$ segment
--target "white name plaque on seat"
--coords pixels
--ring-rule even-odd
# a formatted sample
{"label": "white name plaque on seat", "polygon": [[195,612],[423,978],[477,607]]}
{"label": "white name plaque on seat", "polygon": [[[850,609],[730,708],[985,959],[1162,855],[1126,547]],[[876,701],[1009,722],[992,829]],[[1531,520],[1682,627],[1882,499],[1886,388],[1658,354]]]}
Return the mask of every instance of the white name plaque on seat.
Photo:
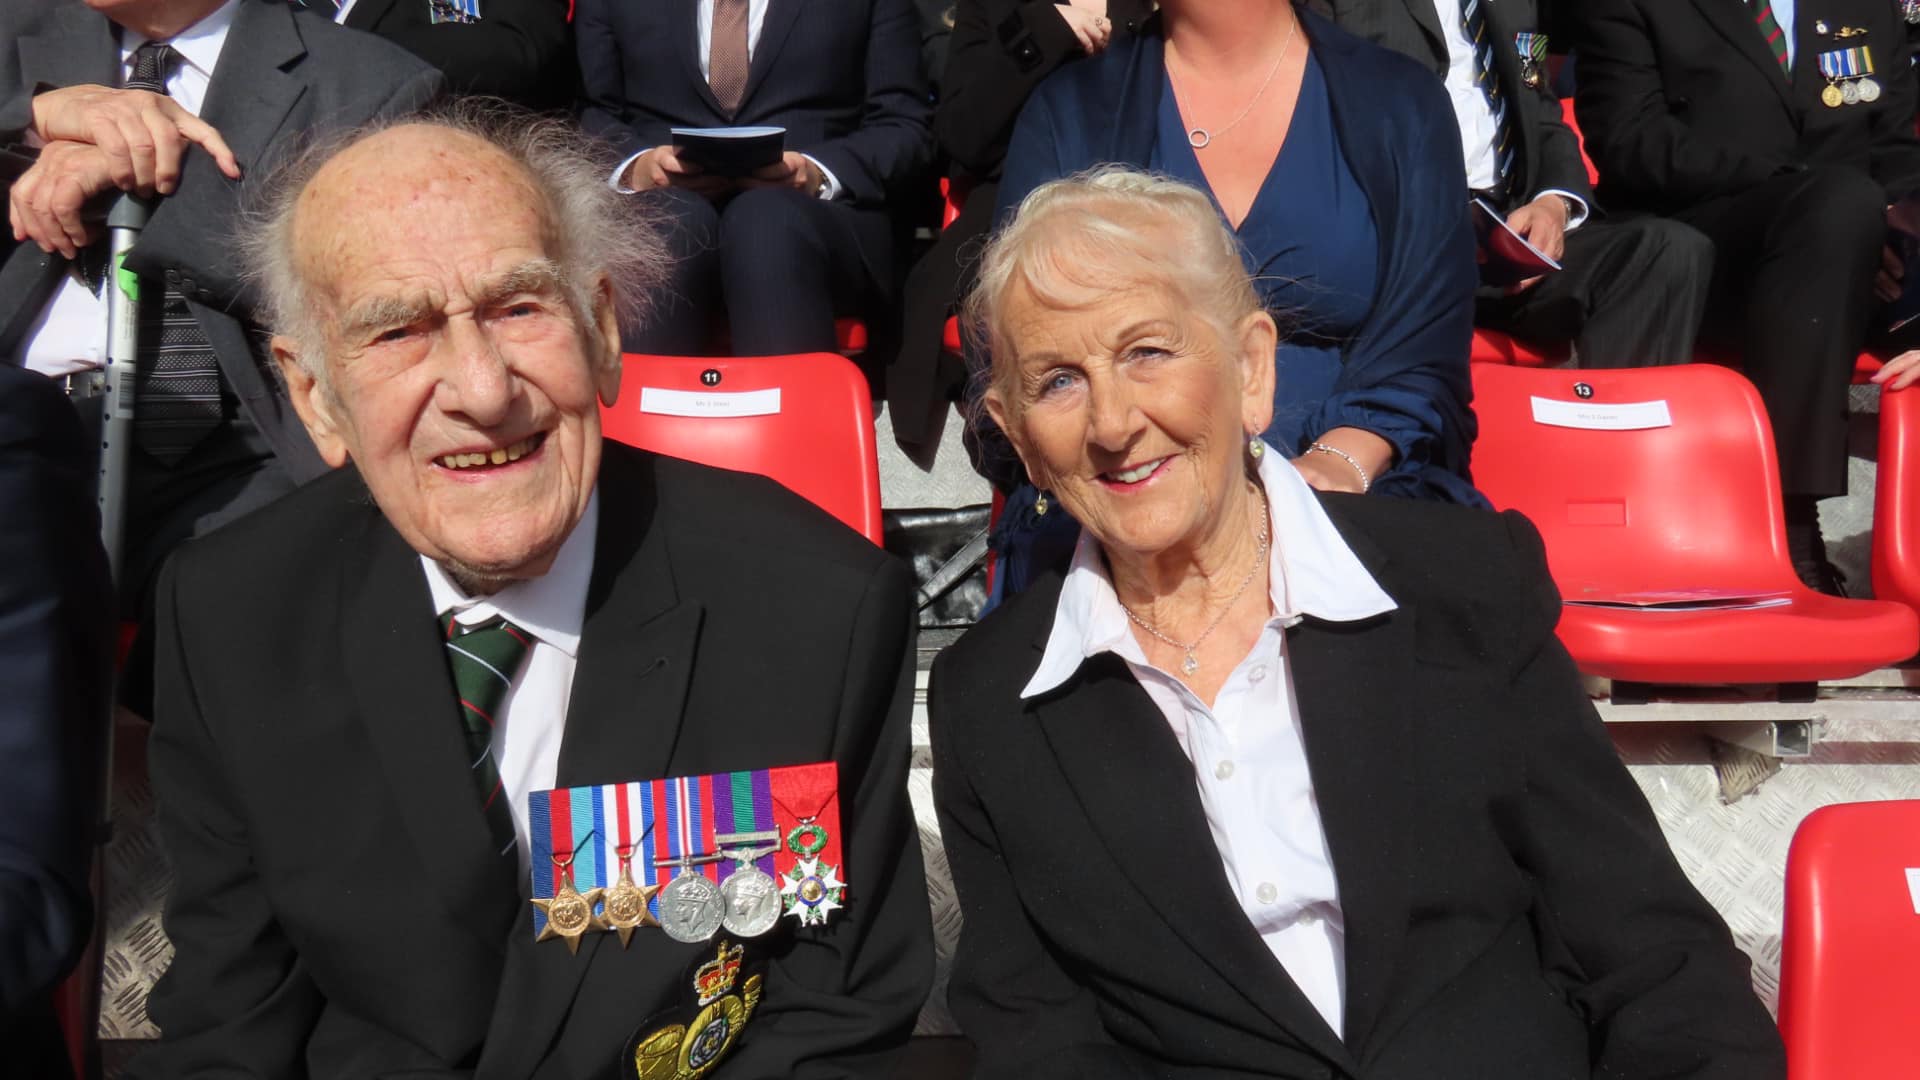
{"label": "white name plaque on seat", "polygon": [[1673,426],[1667,402],[1663,400],[1633,403],[1602,403],[1569,401],[1531,396],[1533,418],[1536,423],[1569,428],[1605,430],[1639,430]]}
{"label": "white name plaque on seat", "polygon": [[1906,868],[1905,872],[1911,899],[1916,913],[1920,916],[1920,868]]}
{"label": "white name plaque on seat", "polygon": [[728,393],[705,391],[684,391],[655,387],[642,387],[639,411],[653,414],[703,418],[778,415],[781,411],[781,389],[777,387],[752,391]]}

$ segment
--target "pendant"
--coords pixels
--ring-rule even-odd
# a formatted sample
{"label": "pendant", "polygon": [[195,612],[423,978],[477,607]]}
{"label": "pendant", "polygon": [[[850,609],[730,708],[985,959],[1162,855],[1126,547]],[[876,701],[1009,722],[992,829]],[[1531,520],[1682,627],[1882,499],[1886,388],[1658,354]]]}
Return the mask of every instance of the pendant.
{"label": "pendant", "polygon": [[536,941],[542,942],[556,938],[563,940],[571,953],[576,954],[582,936],[589,930],[603,930],[607,928],[605,922],[592,909],[602,901],[603,889],[595,887],[583,894],[577,891],[569,877],[553,897],[530,901],[546,915],[546,924]]}
{"label": "pendant", "polygon": [[1211,143],[1211,134],[1204,128],[1197,127],[1190,130],[1187,135],[1190,146],[1196,150],[1205,148]]}
{"label": "pendant", "polygon": [[1181,665],[1181,669],[1184,674],[1190,677],[1196,674],[1199,669],[1199,665],[1195,657],[1192,652],[1188,652],[1185,656]]}

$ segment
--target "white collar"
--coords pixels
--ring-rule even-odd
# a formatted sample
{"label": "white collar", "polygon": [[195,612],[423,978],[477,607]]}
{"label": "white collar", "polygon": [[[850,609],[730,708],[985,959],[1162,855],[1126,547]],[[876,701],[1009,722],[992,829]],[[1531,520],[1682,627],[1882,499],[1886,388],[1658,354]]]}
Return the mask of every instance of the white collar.
{"label": "white collar", "polygon": [[[166,42],[204,77],[210,78],[218,61],[228,33],[236,17],[241,0],[228,0],[221,7],[171,38]],[[120,46],[123,61],[148,40],[145,36],[130,30],[124,30]]]}
{"label": "white collar", "polygon": [[545,575],[512,584],[489,596],[469,597],[439,564],[420,556],[437,617],[452,611],[460,625],[471,626],[498,616],[531,633],[536,639],[576,658],[584,621],[588,587],[595,558],[599,507],[597,485],[583,514],[556,555],[553,565]]}
{"label": "white collar", "polygon": [[[1271,604],[1283,626],[1292,626],[1306,615],[1328,622],[1358,621],[1394,610],[1397,605],[1381,588],[1335,528],[1312,489],[1286,458],[1270,447],[1260,460],[1258,475],[1268,499],[1271,533],[1269,587]],[[1108,575],[1099,543],[1083,528],[1058,598],[1053,625],[1038,668],[1021,693],[1023,699],[1046,693],[1065,683],[1087,658],[1108,651],[1140,663],[1142,655]]]}

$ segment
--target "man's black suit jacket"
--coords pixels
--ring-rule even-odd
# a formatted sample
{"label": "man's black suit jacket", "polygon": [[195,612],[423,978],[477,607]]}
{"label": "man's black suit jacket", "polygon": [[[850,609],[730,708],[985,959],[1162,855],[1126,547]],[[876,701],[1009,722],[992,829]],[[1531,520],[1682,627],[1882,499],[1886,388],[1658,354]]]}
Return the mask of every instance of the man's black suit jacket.
{"label": "man's black suit jacket", "polygon": [[937,660],[931,691],[936,805],[964,920],[949,999],[956,1017],[979,1046],[983,1077],[1305,1077],[1380,1080],[1584,1080],[1605,1077],[1780,1080],[1785,1062],[1771,1020],[1748,986],[1748,960],[1672,858],[1649,807],[1617,757],[1553,632],[1559,609],[1537,534],[1523,518],[1395,498],[1321,495],[1335,526],[1399,608],[1358,624],[1306,620],[1287,631],[1286,649],[1313,784],[1337,878],[1346,936],[1344,1039],[1330,1029],[1261,941],[1230,890],[1185,756],[1161,713],[1117,657],[1095,656],[1061,689],[1024,703],[1017,696],[1041,659],[1061,584],[1057,575],[1019,595]]}
{"label": "man's black suit jacket", "polygon": [[[1537,88],[1525,86],[1514,34],[1541,30],[1534,0],[1502,0],[1481,3],[1493,49],[1497,81],[1513,106],[1513,129],[1518,146],[1506,211],[1516,208],[1547,190],[1565,191],[1591,204],[1593,197],[1578,139],[1563,121],[1560,103],[1551,90],[1543,63]],[[1450,62],[1444,32],[1433,0],[1309,0],[1309,5],[1330,16],[1344,28],[1358,36],[1417,59],[1444,80]]]}
{"label": "man's black suit jacket", "polygon": [[[161,585],[158,709],[149,749],[161,831],[177,877],[165,921],[177,952],[149,1007],[164,1036],[139,1076],[203,1076],[581,1078],[609,1076],[623,1042],[650,1015],[686,999],[689,965],[703,950],[643,928],[625,949],[613,934],[591,934],[575,957],[559,942],[535,944],[524,877],[495,851],[469,775],[457,707],[421,565],[347,469],[178,551]],[[911,578],[902,564],[772,482],[606,444],[596,554],[558,770],[560,786],[591,785],[834,759],[839,767],[850,903],[826,931],[776,931],[763,1002],[717,1079],[876,1076],[908,1034],[931,981],[931,939],[922,865],[906,792],[913,669]]]}
{"label": "man's black suit jacket", "polygon": [[893,226],[886,211],[891,201],[904,216],[919,205],[911,182],[923,178],[932,157],[931,104],[919,57],[919,17],[911,0],[770,0],[754,53],[744,97],[735,115],[722,111],[700,69],[696,0],[654,0],[642,4],[613,0],[577,0],[575,30],[584,94],[582,127],[610,142],[622,157],[669,142],[673,126],[779,125],[787,129],[785,148],[810,155],[834,174],[842,188],[840,199],[856,209],[863,254],[869,268],[890,265],[883,254],[894,244]]}
{"label": "man's black suit jacket", "polygon": [[[246,413],[297,483],[318,476],[326,469],[251,339],[257,298],[245,279],[232,241],[250,181],[269,174],[274,161],[317,132],[345,127],[423,104],[437,94],[442,78],[423,62],[394,46],[347,30],[314,13],[294,10],[283,0],[241,0],[199,115],[219,130],[245,170],[241,182],[228,181],[205,152],[189,150],[175,194],[161,199],[126,264],[141,275],[165,282],[182,294],[213,347],[224,375]],[[40,89],[84,84],[119,85],[119,45],[115,25],[77,0],[8,0],[0,6],[0,142],[16,141],[31,124],[31,97]],[[0,362],[11,362],[33,323],[66,274],[66,261],[21,243],[0,267]]]}
{"label": "man's black suit jacket", "polygon": [[482,0],[480,20],[472,24],[431,22],[431,0],[357,0],[344,21],[347,27],[368,31],[399,45],[438,68],[454,92],[497,96],[538,110],[571,108],[577,88],[577,77],[568,22],[569,0]]}
{"label": "man's black suit jacket", "polygon": [[0,793],[0,1008],[0,1056],[12,1076],[54,1076],[65,1070],[64,1052],[46,994],[71,967],[87,942],[92,926],[88,876],[100,806],[97,793],[108,713],[114,636],[113,600],[91,492],[91,460],[80,424],[65,394],[40,375],[0,362],[0,575]]}
{"label": "man's black suit jacket", "polygon": [[[1796,54],[1790,83],[1754,25],[1751,8],[1742,0],[1582,0],[1570,13],[1577,26],[1578,115],[1588,150],[1601,172],[1601,197],[1610,205],[1670,213],[1749,188],[1772,176],[1817,165],[1851,166],[1872,175],[1893,201],[1920,188],[1920,143],[1913,130],[1916,95],[1909,46],[1897,4],[1884,0],[1828,0],[1800,3],[1796,10]],[[1828,108],[1819,99],[1827,84],[1816,64],[1821,52],[1860,45],[1870,48],[1883,94],[1876,103]],[[1837,37],[1842,28],[1861,28],[1865,34]]]}

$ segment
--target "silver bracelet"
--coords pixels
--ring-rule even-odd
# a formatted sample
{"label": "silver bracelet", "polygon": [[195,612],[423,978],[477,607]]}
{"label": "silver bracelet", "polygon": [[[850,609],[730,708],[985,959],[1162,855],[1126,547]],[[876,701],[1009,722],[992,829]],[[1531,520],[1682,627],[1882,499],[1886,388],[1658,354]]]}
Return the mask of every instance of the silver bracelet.
{"label": "silver bracelet", "polygon": [[1361,493],[1365,494],[1370,488],[1370,477],[1368,473],[1352,455],[1343,450],[1324,443],[1315,442],[1309,445],[1307,453],[1319,452],[1336,456],[1344,460],[1359,476],[1361,483]]}

